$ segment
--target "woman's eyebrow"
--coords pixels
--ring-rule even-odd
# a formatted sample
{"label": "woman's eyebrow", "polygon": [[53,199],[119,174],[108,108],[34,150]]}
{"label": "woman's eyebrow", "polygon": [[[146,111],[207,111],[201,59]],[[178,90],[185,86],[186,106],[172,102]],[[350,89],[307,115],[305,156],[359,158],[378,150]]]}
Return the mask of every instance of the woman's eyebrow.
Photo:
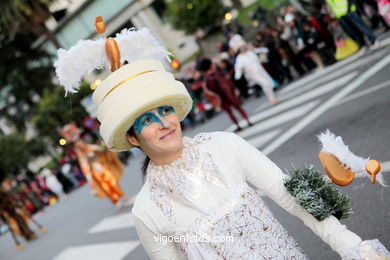
{"label": "woman's eyebrow", "polygon": [[151,111],[149,111],[145,113],[140,116],[139,118],[143,117],[151,113],[151,114],[155,114]]}

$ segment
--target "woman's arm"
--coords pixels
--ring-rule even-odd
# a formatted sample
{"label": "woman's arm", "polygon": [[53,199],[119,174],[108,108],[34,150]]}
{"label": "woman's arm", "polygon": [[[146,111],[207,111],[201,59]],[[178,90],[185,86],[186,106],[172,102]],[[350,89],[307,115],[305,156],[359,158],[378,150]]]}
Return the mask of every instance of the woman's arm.
{"label": "woman's arm", "polygon": [[249,182],[275,201],[280,206],[290,213],[298,217],[316,234],[341,256],[346,255],[360,244],[361,240],[359,236],[350,231],[335,218],[332,216],[322,221],[318,221],[311,215],[300,207],[296,202],[293,196],[286,189],[283,182],[286,176],[271,160],[258,150],[240,137],[232,133],[232,137],[228,139],[233,142],[234,151],[239,160],[247,182]]}
{"label": "woman's arm", "polygon": [[150,259],[162,260],[166,259],[167,260],[175,260],[180,259],[180,255],[173,242],[168,242],[166,237],[163,235],[153,231],[149,228],[137,217],[133,216],[136,230],[142,244]]}

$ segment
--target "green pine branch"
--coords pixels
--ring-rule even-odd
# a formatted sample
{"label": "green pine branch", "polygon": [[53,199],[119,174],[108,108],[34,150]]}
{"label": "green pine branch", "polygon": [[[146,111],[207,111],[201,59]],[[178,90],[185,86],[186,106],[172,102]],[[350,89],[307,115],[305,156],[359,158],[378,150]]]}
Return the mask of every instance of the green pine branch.
{"label": "green pine branch", "polygon": [[300,206],[314,216],[319,221],[323,220],[332,215],[342,219],[349,217],[352,213],[352,204],[351,199],[344,195],[329,181],[312,165],[303,167],[305,169],[295,169],[291,171],[288,178],[283,182],[288,191],[293,195]]}

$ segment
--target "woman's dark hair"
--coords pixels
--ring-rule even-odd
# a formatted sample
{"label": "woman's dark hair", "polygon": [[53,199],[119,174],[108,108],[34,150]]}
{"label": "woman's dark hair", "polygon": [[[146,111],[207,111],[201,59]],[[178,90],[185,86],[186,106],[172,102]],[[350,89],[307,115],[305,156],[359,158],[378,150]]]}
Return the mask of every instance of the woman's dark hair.
{"label": "woman's dark hair", "polygon": [[[148,165],[150,161],[150,159],[146,154],[145,157],[142,163],[141,169],[143,177],[144,178],[146,177],[147,169]],[[137,138],[137,135],[135,133],[134,128],[132,125],[131,127],[127,132],[128,135],[133,136]]]}

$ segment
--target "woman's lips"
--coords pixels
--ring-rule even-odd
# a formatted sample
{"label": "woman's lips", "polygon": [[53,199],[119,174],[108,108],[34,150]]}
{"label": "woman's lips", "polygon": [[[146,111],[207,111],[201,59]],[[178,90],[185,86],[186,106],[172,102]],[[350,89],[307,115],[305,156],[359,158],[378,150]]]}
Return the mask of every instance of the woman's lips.
{"label": "woman's lips", "polygon": [[170,131],[168,134],[167,134],[160,138],[161,139],[162,139],[172,136],[174,134],[175,130]]}

